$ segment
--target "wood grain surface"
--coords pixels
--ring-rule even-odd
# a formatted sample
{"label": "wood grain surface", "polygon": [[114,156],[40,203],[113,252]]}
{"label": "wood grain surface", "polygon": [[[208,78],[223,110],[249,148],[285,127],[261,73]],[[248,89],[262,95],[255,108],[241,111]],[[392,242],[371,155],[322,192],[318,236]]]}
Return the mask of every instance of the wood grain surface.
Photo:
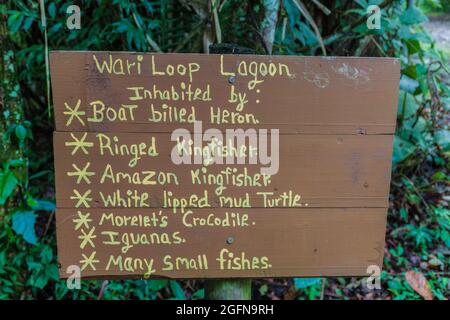
{"label": "wood grain surface", "polygon": [[[223,194],[238,197],[251,190],[252,207],[263,207],[263,196],[257,196],[256,192],[269,191],[278,194],[291,190],[302,197],[302,203],[314,207],[386,207],[389,190],[392,136],[388,135],[285,135],[280,140],[280,168],[277,174],[271,177],[271,185],[251,188],[235,187],[229,184]],[[74,189],[84,193],[92,189],[90,207],[106,207],[98,191],[105,195],[110,195],[119,190],[123,196],[129,190],[137,190],[139,194],[149,193],[149,207],[162,207],[163,202],[162,197],[164,190],[169,190],[180,197],[186,197],[192,194],[201,194],[204,189],[208,191],[211,206],[217,207],[219,199],[215,192],[216,186],[207,184],[192,184],[191,170],[201,170],[202,165],[174,165],[170,159],[170,152],[175,143],[170,141],[170,134],[128,133],[107,133],[108,138],[118,137],[119,142],[127,144],[147,142],[154,137],[159,148],[157,157],[149,157],[139,160],[132,171],[128,166],[131,156],[113,156],[109,154],[100,155],[98,134],[88,132],[86,140],[93,143],[93,147],[89,149],[87,155],[82,152],[71,155],[73,148],[65,146],[65,142],[72,140],[70,133],[56,132],[54,140],[57,200],[57,206],[61,208],[75,207],[77,200],[70,200]],[[155,177],[151,180],[156,182],[158,173],[175,173],[178,178],[179,185],[173,183],[150,185],[134,184],[123,178],[118,181],[106,178],[100,183],[108,165],[111,171],[106,170],[106,174],[129,172],[139,172],[142,181],[145,176],[144,171],[155,171]],[[260,165],[242,164],[244,165],[211,165],[206,167],[207,173],[218,174],[226,168],[236,168],[238,173],[243,173],[246,168],[249,175],[259,173]],[[74,172],[73,163],[80,168],[85,167],[89,163],[89,170],[96,174],[89,178],[90,184],[82,180],[78,184],[76,176],[68,176],[66,172]],[[76,137],[81,137],[84,133],[77,133]]]}
{"label": "wood grain surface", "polygon": [[[58,257],[61,264],[61,277],[69,276],[64,270],[84,253],[88,258],[95,252],[94,260],[100,260],[94,264],[95,270],[88,266],[82,271],[83,277],[97,278],[101,276],[116,277],[143,277],[147,269],[124,270],[126,256],[136,259],[154,259],[156,271],[151,277],[194,278],[265,277],[280,276],[334,276],[365,275],[369,265],[382,265],[386,216],[386,210],[382,208],[319,208],[285,209],[275,208],[273,209],[241,209],[237,210],[217,209],[194,209],[192,214],[184,219],[189,226],[194,218],[206,218],[213,213],[215,217],[224,218],[226,212],[249,216],[246,227],[186,227],[183,223],[184,215],[174,214],[168,209],[151,210],[147,209],[99,209],[81,210],[82,214],[90,213],[92,221],[89,226],[95,225],[97,238],[93,239],[94,248],[89,243],[82,251],[79,244],[79,230],[73,230],[76,224],[72,220],[78,218],[77,209],[59,209],[57,213],[58,237],[59,250]],[[127,226],[127,233],[148,235],[178,232],[180,237],[190,242],[179,244],[138,245],[128,248],[127,241],[123,239],[123,227],[114,227],[109,218],[104,218],[101,225],[102,216],[112,214],[116,217],[132,216],[136,217],[140,215],[150,217],[153,212],[168,216],[170,228],[161,228],[134,226]],[[257,269],[239,268],[221,269],[217,260],[224,248],[239,258],[244,251],[246,259],[268,257],[272,268],[266,269],[261,267]],[[198,263],[192,262],[192,268],[187,267],[183,259],[178,269],[173,266],[172,270],[162,270],[164,266],[170,269],[170,264],[165,264],[163,258],[167,255],[172,256],[168,261],[174,263],[177,257],[198,261],[198,255],[207,255],[208,269],[201,269]],[[119,244],[107,245],[111,240],[110,236],[101,232],[118,232],[122,236],[113,238]],[[122,257],[122,271],[119,266],[118,257]],[[226,242],[229,237],[233,237],[233,243]]]}
{"label": "wood grain surface", "polygon": [[[248,104],[243,111],[257,115],[259,124],[239,124],[243,128],[279,128],[281,133],[330,134],[392,134],[395,130],[395,112],[398,93],[399,71],[398,59],[388,58],[351,58],[223,55],[224,70],[236,72],[239,61],[248,61],[283,63],[288,65],[293,76],[289,78],[277,77],[270,78],[258,85],[259,94],[254,90],[247,92]],[[75,106],[79,99],[87,117],[92,116],[91,102],[100,100],[106,105],[117,110],[121,105],[135,104],[128,97],[134,92],[125,88],[140,87],[151,89],[155,84],[161,89],[168,89],[173,85],[183,81],[187,83],[186,77],[176,76],[169,78],[149,76],[149,72],[124,76],[98,73],[92,58],[92,52],[51,52],[52,83],[56,131],[172,132],[174,123],[157,123],[148,121],[151,103],[158,107],[164,102],[147,99],[140,101],[134,120],[115,122],[105,121],[98,123],[85,121],[85,126],[76,120],[66,127],[67,119],[65,105]],[[166,64],[177,64],[200,63],[202,67],[193,79],[193,87],[204,89],[209,83],[213,101],[195,101],[197,119],[203,122],[204,127],[230,127],[230,124],[211,124],[210,107],[229,109],[228,90],[231,85],[227,76],[217,76],[220,66],[220,55],[184,54],[143,55],[142,70],[151,70],[151,57],[155,57],[159,73]],[[238,91],[244,91],[250,78],[236,75],[233,83]],[[139,54],[127,53],[114,53],[114,57],[135,60]],[[190,108],[194,102],[166,102],[171,106]],[[108,59],[109,52],[97,52],[98,59]],[[183,123],[176,123],[176,127],[190,127]]]}
{"label": "wood grain surface", "polygon": [[[91,52],[55,51],[50,54],[52,85],[55,120],[54,146],[56,185],[58,258],[61,278],[72,276],[67,267],[79,266],[83,278],[213,278],[302,277],[366,275],[369,265],[382,266],[391,169],[392,140],[395,129],[399,76],[399,60],[390,58],[315,57],[181,54],[151,54],[120,52]],[[176,143],[170,139],[173,130],[183,128],[192,133],[194,121],[202,121],[202,129],[279,129],[279,171],[270,177],[261,174],[262,164],[174,164],[170,154]]]}

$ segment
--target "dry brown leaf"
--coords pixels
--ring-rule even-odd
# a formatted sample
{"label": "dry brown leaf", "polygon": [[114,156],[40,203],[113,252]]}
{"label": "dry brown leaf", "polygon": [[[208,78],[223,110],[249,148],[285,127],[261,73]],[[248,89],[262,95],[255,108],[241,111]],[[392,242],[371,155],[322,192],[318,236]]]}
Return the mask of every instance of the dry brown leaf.
{"label": "dry brown leaf", "polygon": [[429,263],[430,267],[432,267],[436,269],[443,269],[444,265],[444,263],[436,257],[432,256],[432,258],[428,261],[428,265]]}
{"label": "dry brown leaf", "polygon": [[423,297],[426,300],[433,300],[433,294],[432,294],[430,286],[427,280],[423,274],[419,272],[412,271],[408,271],[405,275],[406,280],[413,290]]}
{"label": "dry brown leaf", "polygon": [[297,291],[294,286],[291,286],[284,295],[284,300],[294,300],[296,298],[297,292]]}

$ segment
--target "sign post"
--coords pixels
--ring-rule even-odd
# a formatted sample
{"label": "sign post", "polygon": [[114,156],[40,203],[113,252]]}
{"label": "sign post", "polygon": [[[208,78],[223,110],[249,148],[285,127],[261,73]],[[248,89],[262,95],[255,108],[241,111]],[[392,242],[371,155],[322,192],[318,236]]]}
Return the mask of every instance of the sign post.
{"label": "sign post", "polygon": [[[224,280],[217,279],[213,280],[205,280],[205,298],[209,300],[251,300],[252,296],[252,283],[251,279],[230,279]],[[209,46],[211,53],[216,54],[254,54],[250,49],[228,44],[217,44]]]}
{"label": "sign post", "polygon": [[61,277],[66,278],[70,267],[79,266],[83,278],[138,278],[205,279],[207,298],[251,298],[251,278],[272,277],[307,277],[367,275],[368,267],[382,264],[391,167],[391,148],[395,128],[399,73],[399,60],[388,58],[338,58],[238,55],[158,54],[56,51],[50,54],[56,129],[54,136],[56,185],[58,257]]}
{"label": "sign post", "polygon": [[251,291],[251,279],[228,279],[226,280],[207,280],[205,283],[205,297],[210,300],[250,300],[252,296]]}

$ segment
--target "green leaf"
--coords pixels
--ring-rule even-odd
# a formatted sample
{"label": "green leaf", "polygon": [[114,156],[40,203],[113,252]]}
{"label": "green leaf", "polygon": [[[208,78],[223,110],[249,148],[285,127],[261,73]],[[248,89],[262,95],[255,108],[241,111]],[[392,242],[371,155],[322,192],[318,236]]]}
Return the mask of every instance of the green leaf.
{"label": "green leaf", "polygon": [[59,273],[58,266],[55,264],[50,264],[46,269],[46,275],[51,279],[55,281],[58,281],[59,279]]}
{"label": "green leaf", "polygon": [[147,284],[147,285],[151,291],[156,292],[162,289],[167,285],[169,281],[167,280],[149,280]]}
{"label": "green leaf", "polygon": [[294,284],[297,289],[303,289],[313,285],[315,285],[321,282],[321,278],[294,278]]}
{"label": "green leaf", "polygon": [[54,203],[49,201],[43,200],[35,200],[35,203],[31,206],[33,210],[38,211],[40,210],[50,212],[54,211],[56,207]]}
{"label": "green leaf", "polygon": [[446,181],[447,179],[447,175],[443,172],[441,171],[436,172],[432,177],[432,180],[436,182],[439,181]]}
{"label": "green leaf", "polygon": [[170,287],[175,299],[179,300],[183,300],[187,298],[186,297],[182,288],[178,282],[174,280],[171,280],[170,283]]}
{"label": "green leaf", "polygon": [[22,125],[18,124],[20,125],[16,125],[15,129],[15,133],[17,137],[18,138],[20,143],[24,143],[23,142],[25,139],[27,132],[26,128]]}
{"label": "green leaf", "polygon": [[407,67],[406,65],[404,69],[402,69],[402,74],[406,75],[411,78],[416,79],[417,79],[417,67],[414,65],[408,65]]}
{"label": "green leaf", "polygon": [[60,22],[59,22],[55,24],[49,29],[49,33],[55,33],[59,31],[63,26],[64,25]]}
{"label": "green leaf", "polygon": [[55,2],[54,4],[53,2],[49,4],[48,9],[49,15],[52,19],[53,18],[56,16],[56,7]]}
{"label": "green leaf", "polygon": [[7,21],[9,30],[12,33],[16,33],[20,28],[23,21],[25,17],[20,11],[10,11],[10,14]]}
{"label": "green leaf", "polygon": [[412,94],[416,91],[417,87],[419,87],[419,82],[416,80],[409,77],[403,74],[400,80],[400,89],[408,92]]}
{"label": "green leaf", "polygon": [[409,54],[412,55],[422,50],[421,45],[419,40],[415,39],[409,39],[405,41],[408,49]]}
{"label": "green leaf", "polygon": [[198,290],[192,295],[192,299],[204,299],[205,295],[205,293],[204,289],[200,289]]}
{"label": "green leaf", "polygon": [[401,119],[407,119],[415,115],[418,109],[419,109],[419,105],[416,102],[413,95],[404,91],[401,91],[399,95],[398,110],[398,115],[399,115]]}
{"label": "green leaf", "polygon": [[46,246],[41,250],[40,255],[41,261],[43,264],[47,264],[51,262],[53,257],[53,253],[51,248],[48,246]]}
{"label": "green leaf", "polygon": [[401,218],[406,221],[408,217],[408,211],[404,208],[400,208],[400,212],[399,210],[400,216]]}
{"label": "green leaf", "polygon": [[19,211],[14,214],[12,218],[12,229],[18,234],[22,235],[25,241],[31,244],[35,245],[37,244],[37,240],[34,228],[36,219],[36,215],[31,211]]}
{"label": "green leaf", "polygon": [[5,257],[6,252],[5,251],[1,251],[3,252],[0,252],[0,274],[4,273],[5,272],[6,260],[6,255]]}
{"label": "green leaf", "polygon": [[410,6],[400,17],[400,21],[405,24],[407,25],[411,25],[418,24],[428,21],[427,17],[418,9],[413,6]]}
{"label": "green leaf", "polygon": [[8,171],[4,173],[0,173],[0,205],[4,205],[5,204],[7,199],[12,193],[18,183],[18,181],[13,172],[9,171]]}
{"label": "green leaf", "polygon": [[26,32],[27,31],[31,28],[31,24],[32,25],[34,21],[34,17],[27,17],[24,23],[23,28]]}
{"label": "green leaf", "polygon": [[437,131],[435,135],[435,139],[438,145],[442,147],[444,152],[445,152],[449,151],[450,147],[450,131],[448,130],[443,129],[438,131]]}
{"label": "green leaf", "polygon": [[43,289],[47,284],[49,279],[48,278],[45,274],[41,274],[36,278],[34,279],[33,284],[36,287],[40,289]]}
{"label": "green leaf", "polygon": [[394,164],[396,164],[404,160],[405,159],[415,151],[416,147],[416,146],[409,142],[396,135],[394,136],[393,149],[393,153],[392,160]]}

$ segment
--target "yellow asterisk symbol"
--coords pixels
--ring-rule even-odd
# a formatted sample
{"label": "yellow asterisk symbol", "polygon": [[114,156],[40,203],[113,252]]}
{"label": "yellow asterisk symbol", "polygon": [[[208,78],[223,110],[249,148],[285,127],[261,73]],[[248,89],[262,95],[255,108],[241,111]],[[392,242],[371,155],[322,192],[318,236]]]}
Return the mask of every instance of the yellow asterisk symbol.
{"label": "yellow asterisk symbol", "polygon": [[84,249],[87,244],[90,244],[91,246],[91,247],[95,248],[95,245],[92,240],[96,238],[97,236],[94,234],[95,228],[94,226],[92,229],[90,229],[89,233],[86,233],[82,228],[81,233],[83,234],[77,237],[82,241],[79,248]]}
{"label": "yellow asterisk symbol", "polygon": [[87,133],[83,133],[85,134],[79,139],[72,133],[70,133],[71,136],[73,140],[72,142],[65,142],[65,146],[73,146],[74,148],[71,154],[73,155],[78,151],[76,150],[80,149],[82,150],[84,154],[88,154],[87,147],[92,147],[94,144],[91,142],[86,142],[85,140],[87,136]]}
{"label": "yellow asterisk symbol", "polygon": [[73,191],[74,195],[69,198],[73,200],[78,200],[78,201],[75,206],[77,208],[83,205],[87,208],[90,208],[89,201],[92,201],[92,198],[88,197],[90,195],[91,191],[92,190],[87,190],[82,196],[75,188]]}
{"label": "yellow asterisk symbol", "polygon": [[72,167],[77,171],[67,172],[68,177],[69,176],[77,176],[77,184],[78,184],[82,181],[80,180],[85,180],[87,184],[90,184],[91,182],[88,177],[91,176],[95,175],[95,173],[93,172],[87,171],[90,165],[90,162],[87,162],[86,166],[82,169],[80,169],[74,164],[72,164]]}
{"label": "yellow asterisk symbol", "polygon": [[77,230],[82,226],[86,226],[84,227],[89,228],[89,222],[92,222],[92,219],[89,218],[90,214],[91,213],[82,214],[82,212],[77,210],[78,218],[74,219],[73,220],[74,223],[76,223],[75,228],[75,230]]}
{"label": "yellow asterisk symbol", "polygon": [[66,123],[66,126],[69,126],[72,122],[74,118],[77,118],[80,123],[84,126],[85,124],[83,120],[80,116],[85,115],[85,112],[83,111],[79,111],[80,105],[81,105],[81,101],[80,98],[77,102],[76,106],[72,109],[65,101],[65,106],[69,111],[62,112],[64,113],[62,114],[69,115],[69,118]]}
{"label": "yellow asterisk symbol", "polygon": [[95,271],[96,269],[94,265],[95,263],[99,263],[100,261],[96,259],[95,260],[96,251],[93,251],[89,257],[88,257],[84,254],[82,254],[83,260],[80,260],[80,263],[82,263],[81,270],[82,272],[86,267],[90,266],[91,269]]}

